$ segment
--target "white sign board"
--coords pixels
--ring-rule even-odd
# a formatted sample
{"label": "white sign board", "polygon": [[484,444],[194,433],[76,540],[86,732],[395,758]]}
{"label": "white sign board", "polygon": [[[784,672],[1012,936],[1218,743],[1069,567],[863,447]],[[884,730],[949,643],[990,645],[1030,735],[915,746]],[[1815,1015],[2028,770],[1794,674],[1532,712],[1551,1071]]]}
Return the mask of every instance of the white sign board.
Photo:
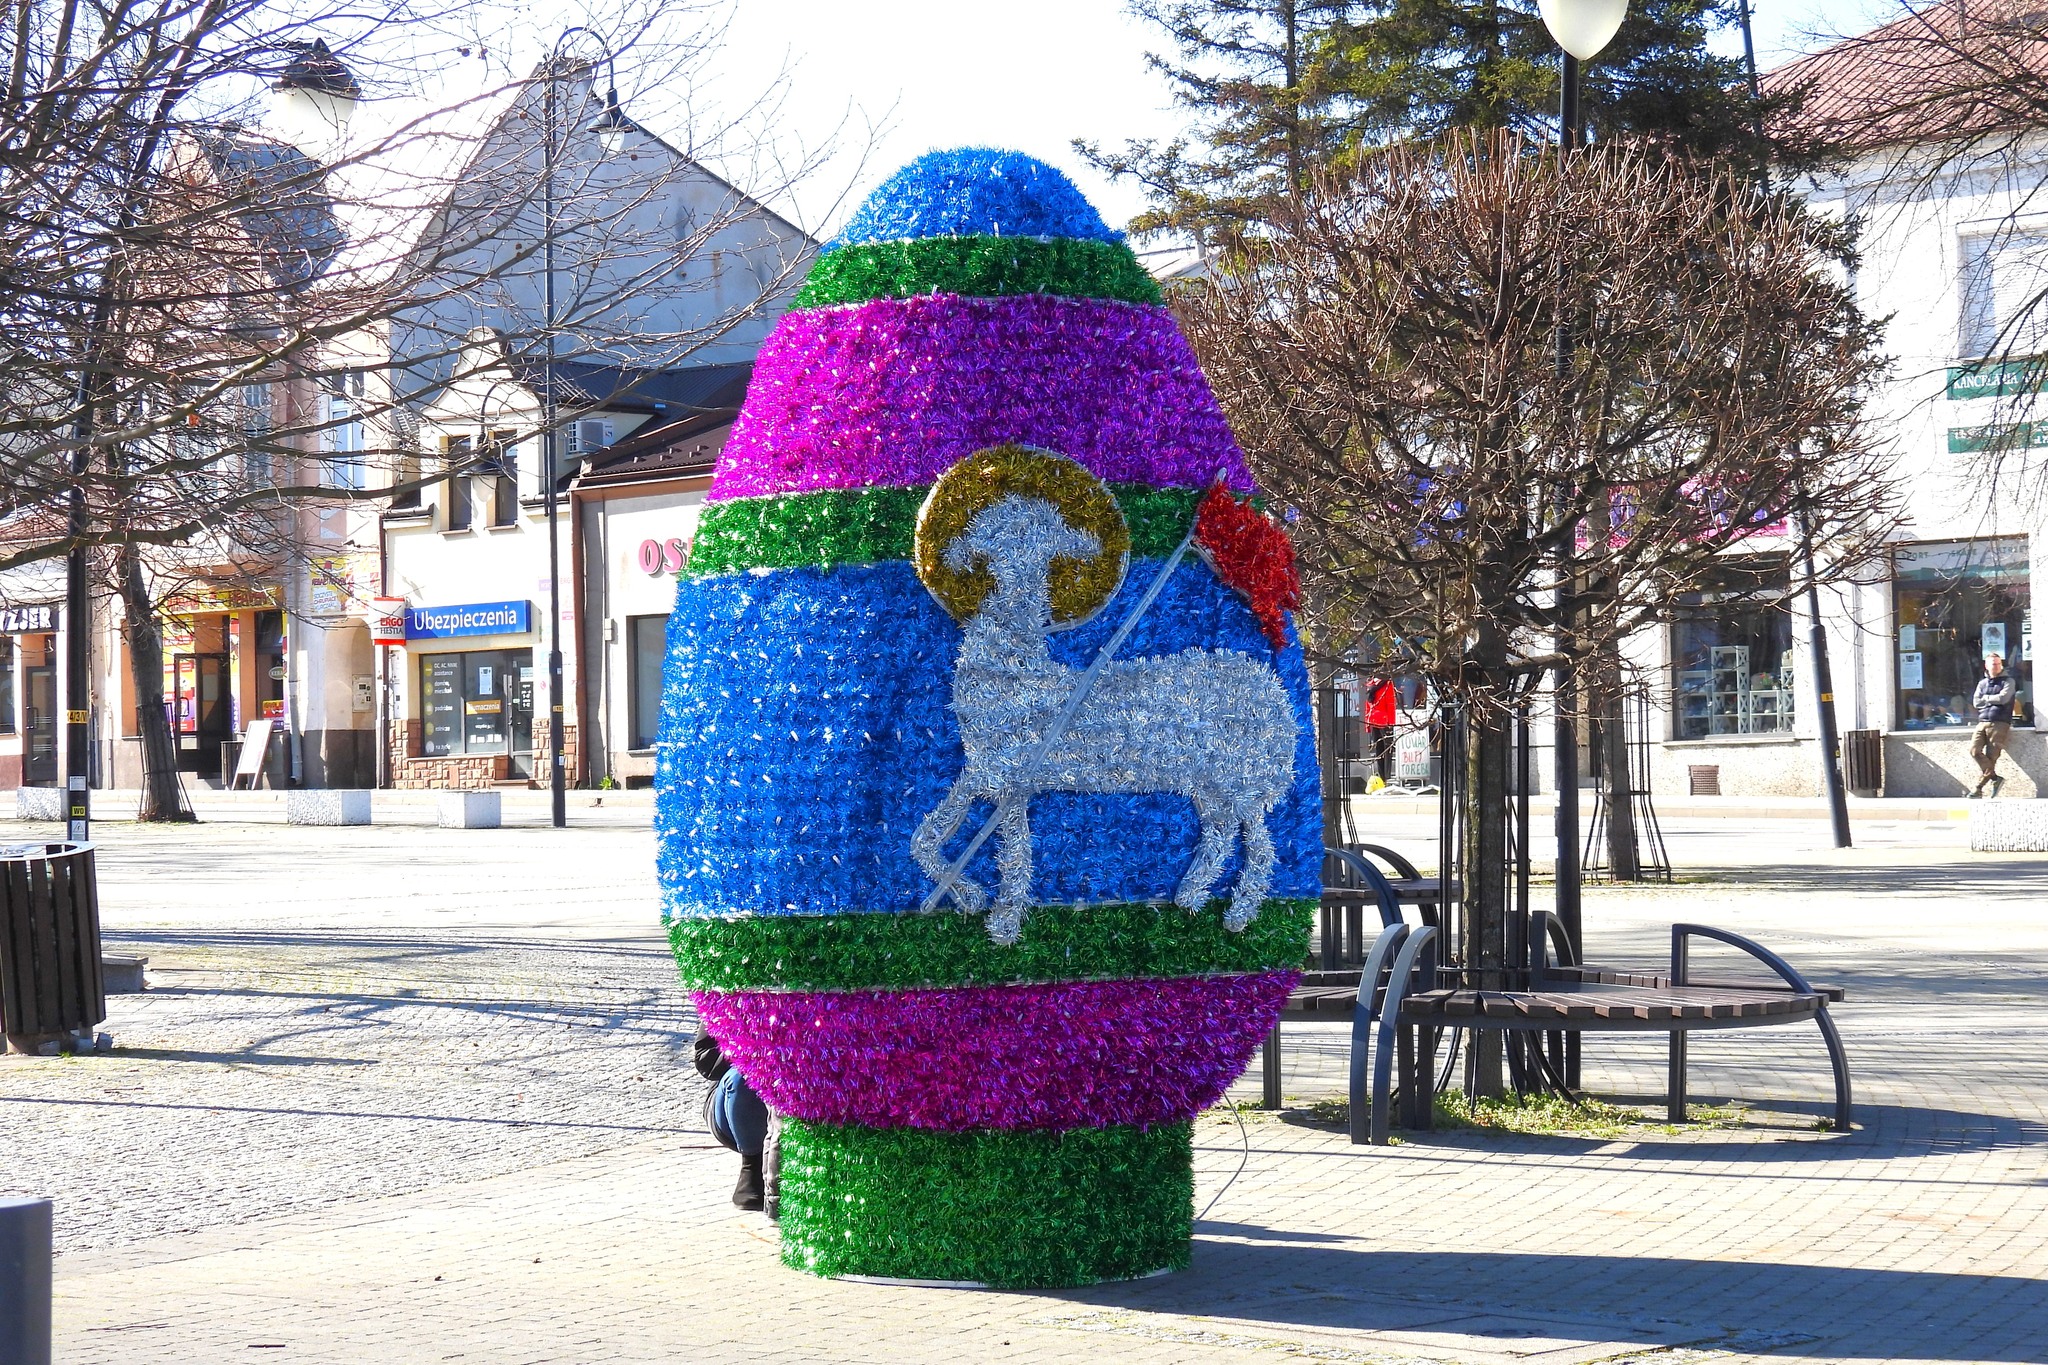
{"label": "white sign board", "polygon": [[1416,781],[1427,782],[1431,776],[1430,736],[1426,728],[1400,731],[1396,737],[1395,756],[1395,778],[1399,781]]}
{"label": "white sign board", "polygon": [[1916,690],[1924,687],[1923,662],[1923,655],[1919,652],[1899,654],[1899,687],[1903,690]]}

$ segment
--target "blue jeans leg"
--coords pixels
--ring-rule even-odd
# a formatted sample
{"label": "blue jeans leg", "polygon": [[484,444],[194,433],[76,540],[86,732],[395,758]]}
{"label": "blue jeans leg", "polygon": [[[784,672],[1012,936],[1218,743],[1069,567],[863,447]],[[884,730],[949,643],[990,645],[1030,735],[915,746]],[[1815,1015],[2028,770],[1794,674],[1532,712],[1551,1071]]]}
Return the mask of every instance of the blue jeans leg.
{"label": "blue jeans leg", "polygon": [[758,1156],[763,1151],[768,1123],[768,1112],[765,1105],[746,1082],[737,1069],[727,1071],[717,1084],[712,1097],[711,1114],[714,1132],[721,1142],[733,1147],[743,1155]]}

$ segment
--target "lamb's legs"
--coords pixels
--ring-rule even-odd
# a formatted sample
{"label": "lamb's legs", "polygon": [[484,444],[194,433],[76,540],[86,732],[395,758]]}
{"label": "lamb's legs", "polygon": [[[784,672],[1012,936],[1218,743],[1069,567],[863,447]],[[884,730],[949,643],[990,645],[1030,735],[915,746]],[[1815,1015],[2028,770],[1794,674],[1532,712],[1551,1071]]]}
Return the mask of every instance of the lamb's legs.
{"label": "lamb's legs", "polygon": [[1204,909],[1210,892],[1219,877],[1223,863],[1230,850],[1237,824],[1228,805],[1205,795],[1194,795],[1193,800],[1200,823],[1200,844],[1176,893],[1175,901],[1190,913]]}
{"label": "lamb's legs", "polygon": [[[964,773],[954,784],[942,802],[920,822],[912,841],[913,854],[922,869],[936,884],[945,878],[949,865],[943,854],[944,845],[957,833],[977,794]],[[949,890],[958,909],[968,914],[985,909],[987,900],[985,891],[963,872]]]}
{"label": "lamb's legs", "polygon": [[1021,795],[1002,802],[997,812],[999,845],[997,863],[1001,876],[996,904],[988,919],[987,926],[991,940],[1002,945],[1015,944],[1020,937],[1023,915],[1028,905],[1033,868],[1033,861],[1027,799]]}
{"label": "lamb's legs", "polygon": [[1265,808],[1260,807],[1242,816],[1240,825],[1246,855],[1225,918],[1225,928],[1231,931],[1241,931],[1257,916],[1270,888],[1275,862],[1275,849],[1265,821]]}

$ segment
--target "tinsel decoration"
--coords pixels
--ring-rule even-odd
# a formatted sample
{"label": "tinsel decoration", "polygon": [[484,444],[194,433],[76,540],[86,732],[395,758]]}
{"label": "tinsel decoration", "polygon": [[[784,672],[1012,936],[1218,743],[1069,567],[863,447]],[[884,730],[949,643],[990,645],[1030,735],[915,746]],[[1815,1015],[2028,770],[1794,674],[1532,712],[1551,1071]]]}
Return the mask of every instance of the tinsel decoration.
{"label": "tinsel decoration", "polygon": [[1192,1126],[1186,1120],[1143,1128],[1090,1126],[1070,1130],[961,1133],[784,1122],[781,1140],[781,1229],[784,1263],[820,1275],[852,1275],[1026,1288],[1062,1287],[1187,1267],[1192,1229]]}
{"label": "tinsel decoration", "polygon": [[1195,542],[1223,582],[1244,597],[1275,652],[1287,647],[1285,613],[1300,608],[1300,583],[1293,546],[1284,532],[1264,511],[1233,497],[1221,485],[1210,488],[1197,509]]}
{"label": "tinsel decoration", "polygon": [[[824,252],[758,355],[748,396],[722,452],[670,623],[656,778],[661,904],[685,987],[739,1069],[783,1118],[782,1232],[786,1262],[815,1273],[1050,1288],[1184,1267],[1193,1215],[1189,1120],[1239,1074],[1298,976],[1320,887],[1320,812],[1307,673],[1247,507],[1224,494],[1202,552],[1161,577],[1213,483],[1251,495],[1252,479],[1194,356],[1134,254],[1057,170],[1016,153],[971,149],[920,157],[873,194]],[[970,843],[998,804],[967,778],[970,741],[987,759],[1042,724],[1114,634],[1119,646],[1075,709],[1075,738],[1005,819],[1013,842]],[[995,913],[919,912],[935,885],[928,862],[995,887],[1003,848],[1015,942],[992,942]],[[1244,766],[1232,734],[1250,708],[1265,786],[1244,803],[1217,786]],[[963,650],[1002,621],[1020,652],[1007,676],[999,648],[962,673]],[[1014,586],[975,600],[948,585],[981,565]],[[953,510],[931,523],[925,582],[917,574],[919,514],[934,500]],[[1205,839],[1200,804],[1238,811],[1223,839]],[[1058,589],[1054,578],[1098,559],[1103,571]]]}
{"label": "tinsel decoration", "polygon": [[952,913],[918,914],[759,915],[736,918],[684,917],[669,922],[670,944],[686,979],[705,989],[724,991],[837,991],[1192,976],[1216,973],[1259,973],[1300,968],[1317,901],[1310,899],[1271,900],[1242,933],[1224,930],[1222,900],[1192,916],[1174,905],[1040,905],[1027,920],[1019,943],[995,946],[976,918]]}
{"label": "tinsel decoration", "polygon": [[1040,240],[1016,237],[972,236],[877,243],[844,247],[820,257],[794,301],[796,308],[815,308],[929,294],[1002,295],[1049,294],[1157,305],[1162,299],[1158,285],[1120,243],[1064,239]]}
{"label": "tinsel decoration", "polygon": [[745,404],[722,451],[709,500],[816,489],[929,483],[974,451],[1014,443],[1059,451],[1110,481],[1186,487],[1205,487],[1220,468],[1233,489],[1250,491],[1250,475],[1189,345],[1165,309],[1043,295],[986,298],[941,294],[787,313],[757,355]]}
{"label": "tinsel decoration", "polygon": [[[704,576],[766,568],[821,567],[911,558],[918,511],[931,490],[925,484],[899,488],[879,487],[756,497],[707,504],[700,518],[688,566],[691,575]],[[1170,554],[1187,530],[1201,495],[1193,490],[1124,483],[1110,485],[1127,525],[1133,557],[1160,559]]]}
{"label": "tinsel decoration", "polygon": [[1017,238],[1076,239],[1121,244],[1123,235],[1108,228],[1098,212],[1061,172],[1028,156],[1002,149],[965,148],[933,151],[907,164],[871,193],[825,250],[876,242],[954,238],[981,235]]}

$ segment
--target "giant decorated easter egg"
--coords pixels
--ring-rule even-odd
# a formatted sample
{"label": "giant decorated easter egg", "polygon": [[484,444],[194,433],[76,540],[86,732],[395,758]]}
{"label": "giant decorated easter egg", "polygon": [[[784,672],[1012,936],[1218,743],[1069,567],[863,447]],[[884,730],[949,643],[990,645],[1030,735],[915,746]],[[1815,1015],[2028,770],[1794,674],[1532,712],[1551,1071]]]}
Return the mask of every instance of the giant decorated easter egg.
{"label": "giant decorated easter egg", "polygon": [[1307,682],[1291,619],[1292,560],[1185,340],[1129,248],[1058,171],[1018,153],[934,152],[883,183],[826,249],[759,355],[747,399],[719,461],[671,622],[660,741],[657,826],[664,914],[685,985],[728,1056],[781,1119],[783,1259],[822,1274],[1021,1285],[1076,1284],[1185,1266],[1192,1232],[1191,1120],[1239,1075],[1276,1016],[1305,957],[1320,868],[1317,781]]}

